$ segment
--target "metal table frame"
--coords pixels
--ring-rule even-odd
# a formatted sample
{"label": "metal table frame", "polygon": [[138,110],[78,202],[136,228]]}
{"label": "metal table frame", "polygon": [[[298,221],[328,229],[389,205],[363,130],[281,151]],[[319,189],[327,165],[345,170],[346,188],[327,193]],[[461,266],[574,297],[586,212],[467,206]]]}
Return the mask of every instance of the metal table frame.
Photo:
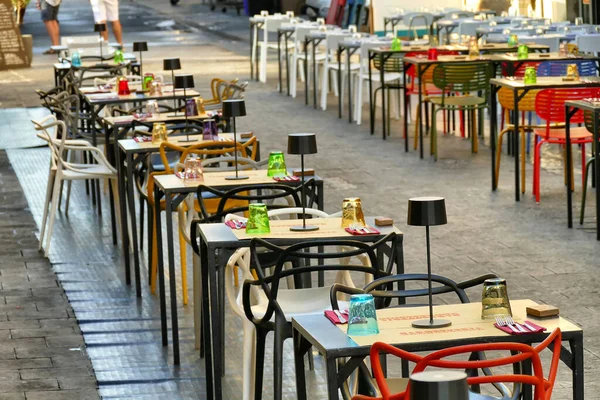
{"label": "metal table frame", "polygon": [[311,43],[312,45],[312,65],[313,87],[313,105],[316,110],[317,106],[317,84],[316,79],[317,75],[316,70],[316,48],[322,41],[326,39],[326,32],[317,31],[313,32],[310,32],[305,35],[304,44],[304,48],[305,58],[304,62],[305,66],[305,105],[309,105],[309,92],[308,77],[309,73],[308,66],[308,48]]}
{"label": "metal table frame", "polygon": [[[342,119],[343,97],[341,96],[342,76],[342,56],[345,50],[346,54],[346,62],[347,70],[349,75],[347,80],[348,90],[348,122],[353,122],[352,103],[352,80],[350,75],[351,63],[351,58],[361,46],[360,41],[352,39],[343,41],[338,45],[337,53],[338,63],[338,84],[338,88],[340,88],[340,94],[338,97],[338,118]],[[361,99],[357,99],[358,102],[361,102]]]}
{"label": "metal table frame", "polygon": [[277,32],[278,48],[278,63],[279,85],[279,92],[281,93],[283,89],[282,80],[281,50],[281,41],[282,37],[284,38],[286,55],[285,63],[286,75],[286,82],[287,96],[290,96],[290,87],[289,64],[289,52],[288,47],[290,38],[294,35],[295,31],[295,27],[291,26],[293,27],[279,28]]}

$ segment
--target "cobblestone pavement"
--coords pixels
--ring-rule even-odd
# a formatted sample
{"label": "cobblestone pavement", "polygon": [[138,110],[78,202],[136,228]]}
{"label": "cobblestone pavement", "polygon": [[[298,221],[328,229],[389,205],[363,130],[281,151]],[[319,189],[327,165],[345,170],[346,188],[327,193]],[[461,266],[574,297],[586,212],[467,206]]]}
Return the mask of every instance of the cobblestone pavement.
{"label": "cobblestone pavement", "polygon": [[16,400],[21,399],[38,400],[97,399],[96,382],[81,334],[72,309],[49,261],[38,252],[38,242],[35,235],[37,229],[21,187],[4,151],[0,151],[0,256],[0,400]]}
{"label": "cobblestone pavement", "polygon": [[[582,326],[585,331],[585,361],[586,399],[599,399],[600,347],[597,267],[600,246],[595,240],[593,207],[589,207],[585,226],[566,229],[565,196],[561,170],[550,161],[542,172],[542,204],[536,205],[529,191],[520,203],[514,203],[512,185],[512,162],[502,164],[499,191],[490,192],[488,146],[481,146],[479,154],[471,155],[469,142],[451,135],[439,138],[440,161],[420,160],[414,152],[404,153],[397,120],[392,123],[393,135],[385,143],[378,135],[370,136],[366,125],[358,126],[337,119],[334,96],[326,113],[304,106],[302,92],[296,100],[277,93],[272,72],[267,85],[250,83],[247,96],[248,116],[238,120],[239,130],[253,130],[261,141],[264,154],[273,149],[285,149],[288,132],[317,132],[319,153],[307,157],[307,164],[325,179],[326,211],[338,211],[343,197],[360,195],[367,214],[391,216],[405,233],[406,268],[409,273],[425,271],[424,231],[405,226],[407,198],[421,195],[440,195],[447,199],[449,224],[431,229],[434,272],[459,280],[490,272],[507,277],[511,298],[529,298],[558,306],[562,314]],[[204,387],[203,362],[193,348],[191,308],[180,306],[183,361],[181,368],[173,368],[169,351],[160,347],[157,299],[146,292],[140,301],[124,283],[119,251],[111,245],[109,221],[95,214],[81,184],[75,186],[69,217],[59,214],[51,258],[80,323],[102,396],[109,399],[199,398]],[[205,87],[212,76],[246,78],[248,73],[247,47],[243,54],[234,48],[240,43],[234,40],[222,41],[201,29],[186,36],[202,38],[183,45],[158,45],[150,51],[147,70],[157,70],[165,53],[181,55],[186,71],[194,72],[198,88]],[[46,173],[48,150],[44,148],[7,150],[23,188],[34,218],[39,223],[43,204]],[[241,371],[238,361],[241,348],[240,325],[236,317],[227,313],[225,397],[239,398]],[[317,357],[316,370],[308,374],[312,398],[323,398],[324,388],[322,361]],[[571,385],[566,368],[561,366],[554,399],[570,399]],[[288,342],[288,353],[284,361],[286,398],[294,398],[293,364]],[[576,205],[580,198],[580,176],[576,175]],[[206,20],[237,17],[209,14]],[[294,168],[300,162],[294,157],[288,157],[288,164]],[[148,0],[146,6],[158,7],[159,0]],[[475,300],[481,295],[477,289],[468,294]],[[265,388],[269,388],[271,376],[267,370]],[[158,15],[176,11],[156,9]],[[41,77],[30,84],[45,84]],[[595,194],[589,193],[588,203],[592,204]],[[531,180],[531,167],[528,163],[528,184]],[[185,7],[186,19],[194,19]],[[0,127],[0,137],[9,133]]]}

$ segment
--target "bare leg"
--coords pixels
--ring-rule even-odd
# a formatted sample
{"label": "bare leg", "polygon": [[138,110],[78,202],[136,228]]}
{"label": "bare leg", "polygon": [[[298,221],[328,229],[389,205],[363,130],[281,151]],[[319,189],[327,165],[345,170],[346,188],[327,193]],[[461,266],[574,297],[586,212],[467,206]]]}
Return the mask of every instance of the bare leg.
{"label": "bare leg", "polygon": [[[101,32],[101,35],[104,41],[108,43],[108,26],[105,31]],[[106,26],[106,21],[99,21],[101,22],[97,22],[97,24],[105,24]]]}
{"label": "bare leg", "polygon": [[122,45],[123,45],[122,34],[122,28],[119,20],[118,20],[110,22],[112,23],[112,27],[113,33],[117,42]]}
{"label": "bare leg", "polygon": [[60,44],[59,41],[59,26],[57,21],[55,20],[51,20],[49,21],[44,21],[48,34],[51,40],[53,46],[56,46]]}

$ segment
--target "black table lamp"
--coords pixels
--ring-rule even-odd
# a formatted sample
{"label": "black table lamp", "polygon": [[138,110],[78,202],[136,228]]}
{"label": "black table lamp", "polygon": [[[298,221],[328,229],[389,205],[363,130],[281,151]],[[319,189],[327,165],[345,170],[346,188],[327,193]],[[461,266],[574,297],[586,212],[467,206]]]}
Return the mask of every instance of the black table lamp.
{"label": "black table lamp", "polygon": [[438,319],[433,319],[433,307],[432,292],[431,269],[430,246],[430,237],[429,226],[443,225],[447,223],[445,203],[445,199],[440,197],[422,197],[418,198],[413,198],[409,199],[408,208],[408,217],[407,224],[411,226],[426,226],[427,257],[428,279],[429,303],[429,308],[430,316],[429,320],[420,320],[412,322],[412,326],[416,328],[439,328],[451,325],[451,321]]}
{"label": "black table lamp", "polygon": [[469,400],[469,394],[467,380],[467,375],[464,371],[450,370],[430,370],[417,373],[411,375],[410,380],[410,400]]}
{"label": "black table lamp", "polygon": [[144,52],[148,51],[148,47],[147,42],[134,42],[133,45],[133,51],[135,52],[139,52],[140,58],[140,75],[142,78],[142,82],[144,77],[143,70],[142,52]]}
{"label": "black table lamp", "polygon": [[311,231],[318,230],[319,226],[306,226],[305,204],[306,200],[305,189],[304,160],[304,154],[316,154],[317,150],[316,135],[313,133],[294,133],[288,135],[288,154],[297,154],[301,155],[302,196],[303,226],[294,226],[289,229],[293,231]]}
{"label": "black table lamp", "polygon": [[106,31],[107,27],[105,23],[101,23],[99,24],[95,24],[94,27],[94,32],[98,32],[99,36],[100,52],[101,63],[103,60],[104,62],[103,57],[103,48],[102,50],[103,38],[102,33]]}
{"label": "black table lamp", "polygon": [[[175,77],[173,94],[175,97],[175,89],[184,89],[184,105],[186,102],[187,96],[186,89],[190,88],[194,88],[194,82],[193,75],[176,75]],[[189,137],[188,120],[188,116],[186,111],[185,114],[185,125],[186,139],[179,142],[193,142],[198,140],[196,139],[190,139]]]}
{"label": "black table lamp", "polygon": [[232,100],[224,100],[222,103],[222,117],[225,119],[233,119],[234,146],[235,168],[235,176],[226,177],[226,179],[231,180],[237,180],[248,179],[248,176],[240,176],[239,173],[237,159],[237,144],[236,121],[236,117],[246,116],[245,99],[234,99]]}
{"label": "black table lamp", "polygon": [[[164,59],[163,62],[163,70],[167,71],[171,71],[172,77],[172,84],[174,85],[175,80],[174,75],[174,71],[176,70],[180,70],[181,68],[180,58],[172,58],[170,59]],[[175,117],[178,113],[177,112],[177,108],[176,99],[174,99],[174,105],[175,111],[174,115]]]}

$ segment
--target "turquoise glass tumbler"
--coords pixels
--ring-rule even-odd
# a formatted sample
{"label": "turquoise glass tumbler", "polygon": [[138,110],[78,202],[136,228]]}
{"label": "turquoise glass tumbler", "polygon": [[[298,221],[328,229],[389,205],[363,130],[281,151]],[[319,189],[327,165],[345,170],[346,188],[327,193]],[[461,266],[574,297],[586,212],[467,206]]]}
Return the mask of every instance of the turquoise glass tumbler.
{"label": "turquoise glass tumbler", "polygon": [[350,300],[348,325],[347,334],[351,336],[365,336],[374,335],[379,333],[376,311],[373,296],[369,294],[360,294],[356,295],[352,295]]}
{"label": "turquoise glass tumbler", "polygon": [[271,177],[278,176],[287,176],[287,170],[284,156],[283,152],[279,151],[272,151],[269,156],[267,176]]}
{"label": "turquoise glass tumbler", "polygon": [[270,233],[270,226],[268,214],[266,205],[261,203],[255,203],[249,205],[248,213],[249,213],[248,219],[246,225],[246,233],[251,234],[266,234]]}

